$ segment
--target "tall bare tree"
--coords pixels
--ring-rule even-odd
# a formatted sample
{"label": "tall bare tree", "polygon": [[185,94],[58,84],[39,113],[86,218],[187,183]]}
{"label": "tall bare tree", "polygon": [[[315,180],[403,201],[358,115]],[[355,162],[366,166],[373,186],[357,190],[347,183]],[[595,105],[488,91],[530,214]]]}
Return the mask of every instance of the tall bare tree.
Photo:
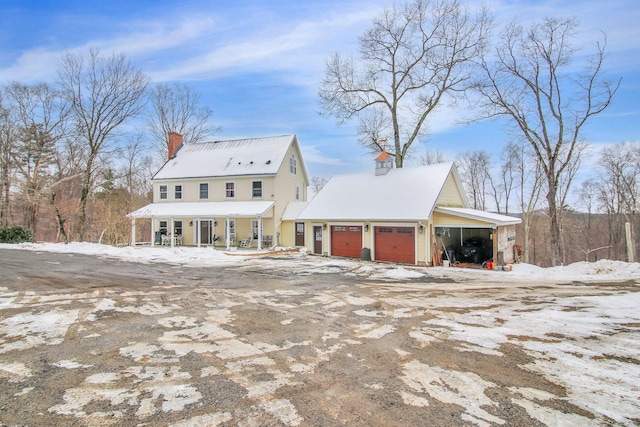
{"label": "tall bare tree", "polygon": [[151,92],[150,97],[149,127],[154,138],[155,144],[165,160],[167,155],[167,138],[169,132],[177,132],[183,136],[184,143],[196,143],[219,132],[221,128],[211,124],[210,119],[213,113],[211,109],[200,104],[200,94],[194,91],[184,84],[167,84],[163,83],[155,86]]}
{"label": "tall bare tree", "polygon": [[429,165],[448,162],[450,161],[446,155],[442,151],[436,150],[426,150],[422,155],[419,160],[419,164],[424,165]]}
{"label": "tall bare tree", "polygon": [[546,183],[546,197],[550,223],[550,236],[552,265],[557,265],[561,258],[561,212],[563,205],[559,200],[563,178],[565,185],[570,185],[572,179],[567,179],[567,168],[572,166],[579,155],[580,132],[588,121],[608,107],[620,83],[607,81],[601,77],[606,43],[597,43],[596,52],[587,62],[582,72],[573,71],[574,50],[571,46],[571,39],[575,37],[577,25],[574,19],[548,18],[526,30],[516,21],[509,24],[502,32],[493,57],[484,59],[481,63],[485,79],[476,86],[483,99],[483,111],[490,117],[507,117],[533,149],[544,172]]}
{"label": "tall bare tree", "polygon": [[486,201],[487,195],[487,187],[491,185],[491,160],[489,156],[485,151],[480,150],[478,151],[467,151],[459,155],[456,161],[461,178],[468,196],[474,209],[484,210],[488,207]]}
{"label": "tall bare tree", "polygon": [[109,149],[116,129],[128,119],[139,114],[144,105],[143,100],[150,78],[127,60],[123,54],[114,54],[110,56],[101,56],[97,50],[90,50],[87,56],[76,54],[68,54],[64,56],[58,71],[59,82],[64,94],[70,103],[72,113],[74,117],[77,135],[87,146],[80,204],[80,211],[76,234],[79,241],[84,241],[87,203],[95,183],[96,170],[99,166],[98,158]]}
{"label": "tall bare tree", "polygon": [[[628,222],[631,227],[632,240],[628,243],[633,247],[636,240],[636,233],[635,226],[638,221],[640,206],[640,143],[636,142],[619,143],[604,149],[600,158],[601,176],[598,182],[599,190],[599,200],[609,218],[611,244],[624,241],[624,222]],[[614,245],[614,256],[620,260],[620,253],[625,251],[621,247]]]}
{"label": "tall bare tree", "polygon": [[57,145],[65,137],[67,126],[68,107],[58,91],[45,83],[37,83],[33,85],[26,85],[18,82],[14,82],[5,88],[5,93],[13,111],[19,131],[18,136],[14,150],[15,164],[21,183],[21,191],[26,200],[25,225],[33,230],[34,235],[37,231],[37,222],[41,202],[55,178],[52,168],[56,155]]}
{"label": "tall bare tree", "polygon": [[11,115],[9,108],[6,105],[0,92],[0,226],[7,226],[9,223],[11,203],[11,188],[15,169],[13,159],[13,153],[15,142],[17,139],[17,127]]}
{"label": "tall bare tree", "polygon": [[[323,110],[336,117],[341,124],[355,118],[359,120],[360,142],[372,152],[380,151],[383,147],[393,156],[397,167],[402,167],[411,145],[426,132],[427,118],[447,99],[468,89],[473,73],[472,63],[484,52],[491,22],[485,9],[473,15],[457,0],[414,0],[410,2],[386,8],[360,39],[360,56],[358,60],[335,53],[326,62],[326,71],[319,90]],[[390,147],[385,146],[388,139]]]}

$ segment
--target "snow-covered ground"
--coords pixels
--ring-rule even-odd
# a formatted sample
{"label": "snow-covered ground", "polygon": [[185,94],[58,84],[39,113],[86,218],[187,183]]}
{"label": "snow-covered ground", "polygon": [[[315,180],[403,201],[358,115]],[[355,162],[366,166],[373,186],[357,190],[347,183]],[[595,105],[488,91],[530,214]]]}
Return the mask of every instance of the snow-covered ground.
{"label": "snow-covered ground", "polygon": [[[486,390],[497,385],[470,372],[428,365],[424,360],[412,358],[409,351],[450,340],[459,352],[474,352],[502,359],[506,343],[521,348],[533,360],[522,367],[564,388],[566,396],[528,387],[510,387],[511,401],[545,425],[601,425],[605,424],[634,425],[640,417],[640,378],[638,326],[640,322],[640,264],[603,260],[593,263],[582,262],[555,268],[544,268],[523,264],[512,265],[512,271],[492,271],[468,268],[428,268],[312,256],[302,252],[284,250],[275,253],[229,252],[208,248],[116,247],[85,243],[59,244],[38,244],[0,245],[0,249],[86,254],[144,263],[169,263],[185,267],[258,265],[299,274],[334,273],[393,282],[377,289],[376,295],[386,308],[372,307],[373,299],[348,296],[354,315],[362,322],[353,324],[355,340],[344,337],[337,348],[356,348],[364,340],[378,340],[390,334],[406,333],[414,346],[396,350],[402,360],[404,389],[396,391],[410,407],[429,406],[428,398],[465,406],[464,420],[475,425],[505,424],[503,420],[484,409],[500,405],[491,400]],[[23,349],[17,345],[49,345],[58,342],[78,316],[76,311],[21,315],[19,329],[8,319],[4,320],[5,335],[13,338],[0,346],[3,352]],[[309,295],[279,290],[255,294],[240,291],[238,301],[249,304],[258,298],[264,303],[307,310],[319,303],[329,317],[335,307],[345,307],[332,291]],[[211,329],[219,332],[227,346],[234,342],[243,346],[227,350],[231,353],[241,350],[264,358],[265,344],[238,343],[225,328],[232,318],[228,307],[221,310]],[[173,350],[176,361],[182,353],[169,345],[165,335],[160,339],[146,343],[131,344],[121,349],[122,356],[136,360],[141,351],[148,357],[159,357],[149,349]],[[189,342],[185,330],[194,329],[194,337],[204,335],[200,326],[193,324],[178,331],[181,346],[191,346],[195,349],[214,348],[213,343]],[[32,375],[25,365],[16,361],[7,361],[0,369],[15,378],[27,378]],[[112,299],[103,299],[92,309],[97,313],[107,310],[134,310],[128,306],[118,306]],[[571,404],[595,415],[596,419],[554,408],[558,402]],[[284,425],[299,425],[301,421],[290,402],[286,401],[289,418],[282,416]],[[311,368],[294,359],[286,375],[302,375]],[[591,288],[589,284],[626,282],[620,286],[604,286],[593,292],[574,294],[576,288]],[[412,316],[423,320],[405,332],[397,327],[397,323]],[[327,331],[318,347],[342,339],[341,332]],[[69,403],[51,408],[56,413],[70,413],[68,406],[84,400],[69,395]],[[63,360],[57,364],[68,369],[83,369],[79,362]],[[174,315],[160,321],[163,326],[175,328],[174,322],[183,318]],[[257,386],[231,372],[231,376],[251,390]],[[145,305],[137,309],[154,308],[153,315],[164,314],[163,306]],[[17,307],[13,294],[7,294],[5,308]],[[451,279],[454,283],[429,282],[428,278]],[[472,286],[483,290],[473,296],[465,291]],[[109,382],[94,375],[86,383]],[[187,403],[201,399],[194,390]],[[230,414],[212,414],[224,420],[232,419]],[[223,358],[224,353],[219,348],[211,353]],[[566,283],[585,283],[578,286],[558,286]],[[35,343],[33,335],[44,341]],[[286,327],[292,320],[280,322]],[[166,315],[175,308],[168,307]]]}
{"label": "snow-covered ground", "polygon": [[[528,264],[514,264],[511,271],[494,271],[464,268],[448,267],[424,268],[354,260],[314,257],[314,272],[322,272],[323,268],[327,271],[334,272],[337,265],[347,270],[358,270],[359,275],[369,274],[373,277],[385,277],[399,280],[417,278],[427,275],[431,277],[446,278],[463,281],[472,280],[476,281],[509,282],[563,283],[569,281],[598,282],[640,280],[640,263],[628,263],[619,261],[603,260],[595,262],[580,262],[564,266],[549,268],[543,268]],[[53,243],[26,243],[12,245],[0,244],[0,248],[67,253],[73,253],[116,258],[127,261],[149,263],[157,262],[177,264],[194,267],[241,264],[258,256],[272,256],[273,253],[250,251],[227,252],[210,248],[180,247],[171,248],[142,246],[132,247],[117,247],[88,243],[57,244]],[[285,269],[289,264],[293,269],[296,263],[311,257],[303,252],[286,252],[287,248],[281,248],[281,253],[287,255],[285,259],[276,260],[280,267]]]}

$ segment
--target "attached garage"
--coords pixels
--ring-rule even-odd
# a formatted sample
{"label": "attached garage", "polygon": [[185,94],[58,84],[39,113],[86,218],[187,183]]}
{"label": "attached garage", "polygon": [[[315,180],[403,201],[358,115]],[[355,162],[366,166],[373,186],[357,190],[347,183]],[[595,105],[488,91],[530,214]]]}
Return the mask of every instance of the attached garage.
{"label": "attached garage", "polygon": [[363,239],[361,226],[331,226],[331,255],[354,258],[360,258]]}
{"label": "attached garage", "polygon": [[410,227],[375,226],[374,231],[375,259],[379,261],[388,261],[402,263],[415,264],[416,260],[415,255],[415,227]]}

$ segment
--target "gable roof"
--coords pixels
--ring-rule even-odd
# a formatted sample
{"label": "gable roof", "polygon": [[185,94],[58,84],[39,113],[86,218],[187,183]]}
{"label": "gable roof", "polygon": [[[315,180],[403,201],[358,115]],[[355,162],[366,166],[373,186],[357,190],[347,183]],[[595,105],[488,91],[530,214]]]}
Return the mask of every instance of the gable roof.
{"label": "gable roof", "polygon": [[[229,140],[223,140],[201,143],[183,144],[172,158],[168,160],[153,177],[154,180],[167,179],[195,178],[258,175],[276,175],[283,162],[288,161],[287,154],[290,146],[295,145],[300,153],[296,135],[283,135],[279,136]],[[306,170],[301,158],[297,160],[306,180]]]}
{"label": "gable roof", "polygon": [[[346,175],[333,177],[300,214],[298,218],[302,220],[388,220],[417,221],[429,218],[451,172],[460,190],[460,182],[452,162],[439,164],[410,168],[392,169],[385,175],[377,176],[373,173]],[[463,192],[461,194],[466,208],[466,199]]]}

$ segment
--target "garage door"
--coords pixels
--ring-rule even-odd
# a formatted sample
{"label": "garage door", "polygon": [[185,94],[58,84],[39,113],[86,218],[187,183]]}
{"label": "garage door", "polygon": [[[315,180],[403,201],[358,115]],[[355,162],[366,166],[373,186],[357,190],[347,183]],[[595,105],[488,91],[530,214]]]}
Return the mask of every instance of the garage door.
{"label": "garage door", "polygon": [[334,256],[339,256],[355,258],[360,258],[362,246],[362,227],[358,226],[331,226],[331,254]]}
{"label": "garage door", "polygon": [[415,262],[415,227],[375,227],[375,260],[414,264]]}

